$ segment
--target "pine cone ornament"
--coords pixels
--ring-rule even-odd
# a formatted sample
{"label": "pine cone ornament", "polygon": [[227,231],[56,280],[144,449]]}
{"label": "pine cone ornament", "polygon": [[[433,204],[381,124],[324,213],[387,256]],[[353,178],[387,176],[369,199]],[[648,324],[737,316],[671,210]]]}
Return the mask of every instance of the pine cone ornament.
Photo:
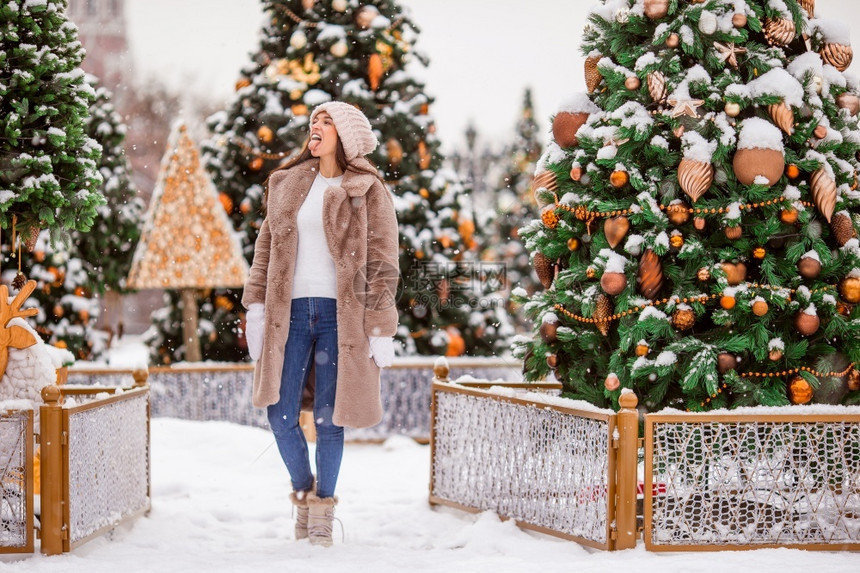
{"label": "pine cone ornament", "polygon": [[833,216],[830,225],[833,235],[840,247],[845,245],[848,241],[856,236],[856,232],[852,223],[850,216],[843,212],[839,212]]}
{"label": "pine cone ornament", "polygon": [[837,195],[836,191],[837,187],[835,182],[826,172],[824,168],[820,168],[812,174],[810,182],[811,186],[813,200],[818,210],[828,222],[830,222],[835,208]]}
{"label": "pine cone ornament", "polygon": [[663,280],[662,265],[659,257],[651,249],[647,249],[643,254],[640,261],[637,278],[638,288],[639,292],[648,299],[655,300],[663,285]]}
{"label": "pine cone ornament", "polygon": [[778,19],[767,19],[765,22],[764,31],[767,42],[773,46],[786,46],[793,40],[796,34],[796,28],[794,22],[789,19],[780,18]]}
{"label": "pine cone ornament", "polygon": [[819,53],[824,62],[831,65],[841,72],[844,72],[850,65],[853,59],[853,50],[850,46],[833,43],[826,43]]}
{"label": "pine cone ornament", "polygon": [[595,91],[603,79],[598,69],[598,63],[602,57],[600,54],[586,58],[584,65],[585,78],[587,90],[589,93]]}
{"label": "pine cone ornament", "polygon": [[536,273],[542,285],[547,289],[551,287],[554,277],[554,264],[552,260],[542,253],[536,252],[534,256],[533,262]]}
{"label": "pine cone ornament", "polygon": [[600,294],[597,299],[593,317],[596,321],[597,329],[605,336],[609,335],[610,326],[609,317],[612,316],[613,309],[611,301],[607,296]]}
{"label": "pine cone ornament", "polygon": [[659,71],[655,71],[648,74],[646,80],[649,94],[654,102],[663,103],[666,99],[667,95],[666,80],[664,75]]}
{"label": "pine cone ornament", "polygon": [[709,163],[687,159],[682,159],[678,166],[678,180],[679,184],[685,193],[691,198],[694,203],[700,197],[709,189],[714,179],[714,167]]}
{"label": "pine cone ornament", "polygon": [[680,308],[673,313],[672,318],[672,324],[676,329],[681,331],[690,329],[695,324],[695,314],[690,308]]}
{"label": "pine cone ornament", "polygon": [[794,114],[790,106],[786,105],[783,101],[777,104],[772,104],[768,106],[768,111],[775,124],[784,132],[789,135],[792,135],[794,122]]}

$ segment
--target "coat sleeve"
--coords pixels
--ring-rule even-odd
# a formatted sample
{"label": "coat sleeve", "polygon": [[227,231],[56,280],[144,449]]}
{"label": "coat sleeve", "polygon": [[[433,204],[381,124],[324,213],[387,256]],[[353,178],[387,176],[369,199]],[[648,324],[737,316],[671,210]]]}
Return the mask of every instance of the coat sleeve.
{"label": "coat sleeve", "polygon": [[399,277],[399,229],[391,193],[380,183],[375,183],[367,195],[368,220],[367,231],[367,277],[364,327],[366,336],[394,336],[398,323],[396,300]]}
{"label": "coat sleeve", "polygon": [[[271,234],[268,222],[268,197],[270,193],[266,192],[266,211],[267,215],[262,224],[254,246],[254,255],[248,278],[245,284],[242,299],[242,304],[246,309],[255,303],[265,303],[271,240]],[[270,177],[267,183],[270,191],[274,186],[276,177]]]}

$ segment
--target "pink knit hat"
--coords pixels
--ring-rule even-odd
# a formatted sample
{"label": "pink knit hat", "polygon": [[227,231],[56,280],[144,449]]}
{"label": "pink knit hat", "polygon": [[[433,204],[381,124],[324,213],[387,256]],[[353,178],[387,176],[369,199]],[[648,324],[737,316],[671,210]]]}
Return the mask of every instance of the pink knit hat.
{"label": "pink knit hat", "polygon": [[344,150],[348,162],[358,157],[367,155],[376,149],[378,142],[373,132],[369,121],[363,113],[352,105],[338,101],[331,101],[318,105],[312,112],[310,118],[311,126],[315,116],[320,112],[325,111],[331,116]]}

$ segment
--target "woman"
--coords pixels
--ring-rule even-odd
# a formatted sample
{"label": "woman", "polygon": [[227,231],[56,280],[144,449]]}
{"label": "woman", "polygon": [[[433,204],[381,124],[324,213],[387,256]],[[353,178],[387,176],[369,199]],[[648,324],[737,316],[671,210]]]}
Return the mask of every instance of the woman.
{"label": "woman", "polygon": [[[242,302],[247,309],[246,336],[251,357],[257,360],[252,400],[256,407],[267,407],[269,422],[293,485],[291,499],[297,509],[296,539],[309,537],[312,544],[331,545],[331,526],[336,499],[334,493],[343,451],[343,427],[368,427],[378,423],[382,416],[379,383],[380,368],[391,365],[398,318],[395,303],[398,268],[398,229],[392,198],[373,165],[365,158],[378,144],[367,118],[357,108],[342,102],[327,102],[315,108],[310,117],[310,136],[300,156],[271,173],[267,182],[266,208]],[[303,394],[311,394],[316,431],[316,481],[311,471],[306,440],[298,423]]]}

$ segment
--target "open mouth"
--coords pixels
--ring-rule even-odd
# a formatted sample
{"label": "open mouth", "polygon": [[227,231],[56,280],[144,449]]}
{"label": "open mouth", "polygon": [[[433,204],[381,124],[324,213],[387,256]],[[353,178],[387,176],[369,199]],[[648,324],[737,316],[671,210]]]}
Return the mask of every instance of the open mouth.
{"label": "open mouth", "polygon": [[321,136],[318,134],[313,134],[310,139],[312,141],[321,141]]}

